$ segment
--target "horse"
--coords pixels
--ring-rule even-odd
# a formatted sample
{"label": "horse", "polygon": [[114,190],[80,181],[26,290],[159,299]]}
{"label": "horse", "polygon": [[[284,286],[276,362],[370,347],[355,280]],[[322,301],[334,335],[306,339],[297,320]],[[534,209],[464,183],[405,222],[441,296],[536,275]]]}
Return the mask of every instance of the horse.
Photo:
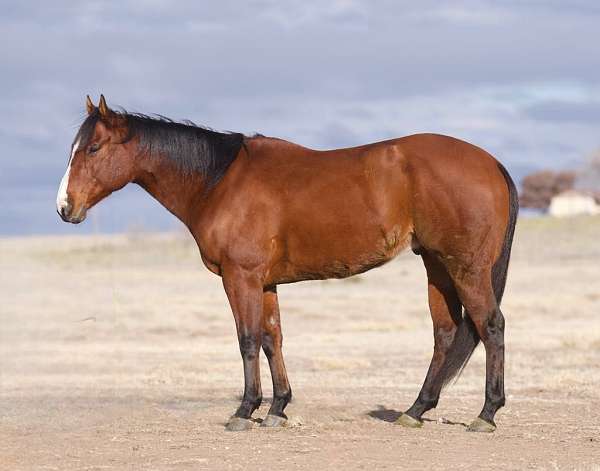
{"label": "horse", "polygon": [[518,209],[517,189],[507,171],[491,154],[467,142],[438,134],[418,134],[355,147],[325,151],[313,150],[278,138],[217,131],[188,122],[111,109],[102,94],[97,107],[87,95],[87,115],[72,143],[70,157],[57,196],[57,211],[63,221],[78,224],[85,220],[87,211],[107,196],[132,182],[142,187],[188,227],[197,245],[203,262],[210,272],[220,276],[234,317],[244,373],[244,391],[240,406],[226,424],[226,430],[239,431],[253,428],[252,414],[263,401],[258,363],[261,347],[268,360],[273,384],[273,401],[261,426],[282,427],[287,419],[284,409],[293,397],[284,362],[277,286],[284,283],[349,277],[382,265],[409,247],[421,257],[425,266],[434,340],[433,355],[421,389],[413,405],[398,417],[397,424],[412,428],[423,426],[422,414],[436,407],[442,388],[461,372],[481,340],[486,354],[485,399],[481,412],[466,429],[473,432],[494,432],[496,412],[504,405],[504,339],[505,321],[501,308]]}

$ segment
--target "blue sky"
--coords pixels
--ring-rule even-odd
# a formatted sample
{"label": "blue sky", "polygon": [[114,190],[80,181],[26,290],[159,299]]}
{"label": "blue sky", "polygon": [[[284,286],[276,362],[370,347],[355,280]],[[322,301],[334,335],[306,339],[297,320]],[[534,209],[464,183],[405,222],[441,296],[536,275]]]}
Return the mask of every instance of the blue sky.
{"label": "blue sky", "polygon": [[161,114],[177,119],[188,118],[215,128],[277,136],[317,148],[343,147],[419,132],[439,132],[469,140],[495,154],[518,179],[533,169],[575,167],[600,144],[600,4],[594,1],[393,1],[389,0],[277,1],[179,1],[143,0],[113,2],[58,1],[48,2],[3,2],[0,23],[0,146],[0,199],[4,202],[0,234],[70,233],[125,230],[135,226],[150,229],[175,229],[179,224],[137,187],[130,187],[102,202],[85,225],[77,227],[60,223],[54,208],[56,191],[66,165],[70,143],[83,116],[85,95],[104,93],[110,105],[120,105],[132,111]]}

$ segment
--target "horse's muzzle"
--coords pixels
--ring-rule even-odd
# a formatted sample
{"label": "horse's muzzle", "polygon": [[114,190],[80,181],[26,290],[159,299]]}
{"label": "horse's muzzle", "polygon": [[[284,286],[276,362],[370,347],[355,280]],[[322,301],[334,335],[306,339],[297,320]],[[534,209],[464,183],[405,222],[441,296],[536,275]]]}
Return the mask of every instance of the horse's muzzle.
{"label": "horse's muzzle", "polygon": [[64,222],[68,222],[74,224],[78,224],[84,221],[86,217],[86,211],[84,207],[80,208],[77,212],[73,213],[72,204],[68,203],[64,206],[60,206],[60,208],[57,208],[57,212],[61,218]]}

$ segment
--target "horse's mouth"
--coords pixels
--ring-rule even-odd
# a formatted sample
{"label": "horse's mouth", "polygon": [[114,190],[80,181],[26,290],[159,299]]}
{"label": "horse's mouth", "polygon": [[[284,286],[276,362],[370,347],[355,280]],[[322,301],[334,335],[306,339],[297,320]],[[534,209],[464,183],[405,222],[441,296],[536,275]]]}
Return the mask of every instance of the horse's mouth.
{"label": "horse's mouth", "polygon": [[67,221],[73,224],[79,224],[85,220],[86,216],[84,215],[80,217],[76,217],[69,219],[71,220]]}
{"label": "horse's mouth", "polygon": [[87,212],[84,207],[75,214],[69,213],[68,214],[63,211],[59,211],[57,208],[57,212],[62,220],[62,221],[74,224],[79,224],[85,220]]}

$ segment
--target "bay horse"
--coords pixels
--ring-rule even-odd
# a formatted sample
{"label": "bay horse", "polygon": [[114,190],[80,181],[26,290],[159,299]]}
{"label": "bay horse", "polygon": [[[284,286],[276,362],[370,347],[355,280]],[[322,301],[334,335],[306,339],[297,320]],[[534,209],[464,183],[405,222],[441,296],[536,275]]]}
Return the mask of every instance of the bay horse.
{"label": "bay horse", "polygon": [[382,265],[409,247],[422,258],[427,273],[429,306],[433,323],[434,347],[433,356],[421,390],[413,405],[396,420],[405,427],[421,427],[423,414],[436,406],[443,386],[463,369],[480,340],[486,351],[485,403],[479,416],[467,427],[469,431],[490,432],[495,430],[494,414],[504,405],[504,318],[500,309],[518,210],[517,190],[505,168],[486,151],[458,139],[434,134],[420,134],[344,149],[316,151],[276,138],[219,132],[190,123],[110,109],[103,95],[96,107],[87,96],[87,116],[73,141],[68,166],[57,195],[57,211],[64,221],[77,224],[85,219],[87,211],[102,199],[132,182],[141,186],[188,227],[196,242],[207,269],[220,276],[235,320],[243,366],[245,386],[241,405],[226,425],[227,430],[246,430],[254,425],[250,418],[263,399],[258,365],[261,346],[268,360],[273,383],[273,401],[262,426],[283,426],[287,418],[284,410],[292,396],[283,359],[277,285],[297,281],[348,277]]}

